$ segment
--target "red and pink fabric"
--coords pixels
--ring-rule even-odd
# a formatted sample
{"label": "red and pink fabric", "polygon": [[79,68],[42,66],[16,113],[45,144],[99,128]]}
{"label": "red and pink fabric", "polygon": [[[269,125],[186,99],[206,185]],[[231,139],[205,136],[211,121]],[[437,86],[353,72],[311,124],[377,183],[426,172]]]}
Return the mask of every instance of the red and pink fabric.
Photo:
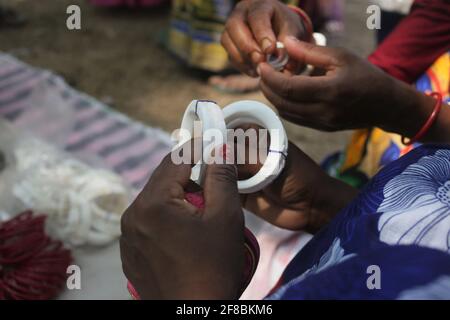
{"label": "red and pink fabric", "polygon": [[164,3],[168,2],[168,0],[89,0],[90,3],[97,6],[107,6],[111,7],[116,6],[140,7],[150,7],[160,5]]}

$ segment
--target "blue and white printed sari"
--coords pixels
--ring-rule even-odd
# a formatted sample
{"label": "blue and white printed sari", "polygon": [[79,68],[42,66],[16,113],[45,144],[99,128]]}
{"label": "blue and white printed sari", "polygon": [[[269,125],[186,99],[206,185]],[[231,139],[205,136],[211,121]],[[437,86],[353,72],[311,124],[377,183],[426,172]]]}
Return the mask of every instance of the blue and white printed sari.
{"label": "blue and white printed sari", "polygon": [[267,299],[450,299],[450,146],[426,145],[412,151],[398,160],[384,167],[361,192],[359,196],[305,246],[289,264],[276,287]]}

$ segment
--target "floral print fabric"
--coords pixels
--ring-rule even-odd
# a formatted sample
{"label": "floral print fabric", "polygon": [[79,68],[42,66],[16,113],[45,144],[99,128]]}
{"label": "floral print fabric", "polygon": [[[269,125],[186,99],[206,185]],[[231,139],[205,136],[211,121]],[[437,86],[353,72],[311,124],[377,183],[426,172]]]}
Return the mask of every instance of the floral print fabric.
{"label": "floral print fabric", "polygon": [[[337,215],[333,221],[318,233],[297,255],[288,266],[269,299],[446,299],[450,299],[450,281],[450,146],[426,145],[415,149],[406,155],[384,167],[366,186],[349,206]],[[379,272],[379,288],[373,288],[369,283],[375,267]]]}

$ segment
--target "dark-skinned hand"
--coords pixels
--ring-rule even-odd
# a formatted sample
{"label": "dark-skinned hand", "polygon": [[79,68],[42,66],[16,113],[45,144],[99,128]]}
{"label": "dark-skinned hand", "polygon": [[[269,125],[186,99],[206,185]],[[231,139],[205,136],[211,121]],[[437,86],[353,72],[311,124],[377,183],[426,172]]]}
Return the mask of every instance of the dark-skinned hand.
{"label": "dark-skinned hand", "polygon": [[237,175],[235,165],[215,164],[207,166],[204,188],[205,208],[201,210],[185,201],[185,190],[189,188],[191,168],[189,164],[174,165],[169,154],[158,167],[143,190],[122,216],[122,235],[120,240],[122,264],[125,275],[133,285],[142,299],[238,299],[242,283],[242,272],[244,264],[244,220],[236,184]]}
{"label": "dark-skinned hand", "polygon": [[[241,199],[245,208],[272,224],[285,229],[296,230],[304,230],[314,233],[326,224],[357,195],[357,190],[338,180],[331,177],[317,164],[297,147],[290,142],[285,167],[280,175],[267,187],[261,191],[250,195],[241,195]],[[261,167],[265,159],[259,159],[257,164],[249,164],[248,158],[245,164],[237,165],[239,179],[246,179],[256,174]],[[259,129],[257,125],[240,126],[242,130]],[[250,155],[250,146],[246,140],[246,156]],[[266,139],[270,141],[270,137],[257,134],[258,139]],[[255,146],[260,146],[260,140]],[[237,156],[240,155],[235,151]]]}
{"label": "dark-skinned hand", "polygon": [[[266,60],[266,54],[274,54],[276,50],[275,44],[277,40],[282,41],[288,36],[292,36],[304,39],[309,36],[306,32],[302,19],[286,5],[277,0],[243,0],[238,3],[227,21],[224,32],[222,36],[222,45],[228,53],[232,65],[242,72],[253,77],[257,76],[256,69],[258,64]],[[301,67],[294,62],[289,64],[287,68],[293,71]]]}
{"label": "dark-skinned hand", "polygon": [[390,131],[410,136],[417,132],[431,113],[435,102],[433,98],[425,96],[406,84],[395,79],[367,61],[345,50],[318,46],[289,37],[284,42],[291,59],[316,67],[316,76],[293,75],[275,71],[266,63],[260,64],[258,68],[261,78],[260,87],[267,99],[271,101],[278,110],[280,115],[287,120],[297,124],[325,131],[377,127]]}

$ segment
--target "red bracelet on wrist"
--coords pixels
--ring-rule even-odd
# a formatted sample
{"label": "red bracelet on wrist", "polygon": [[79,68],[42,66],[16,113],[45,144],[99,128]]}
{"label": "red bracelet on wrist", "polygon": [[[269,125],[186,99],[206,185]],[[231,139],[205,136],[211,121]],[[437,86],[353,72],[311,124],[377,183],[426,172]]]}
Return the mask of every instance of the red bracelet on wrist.
{"label": "red bracelet on wrist", "polygon": [[308,41],[312,41],[313,39],[313,34],[314,30],[312,22],[309,16],[303,10],[298,7],[292,5],[288,5],[288,7],[298,15],[300,16],[308,34]]}
{"label": "red bracelet on wrist", "polygon": [[442,94],[441,94],[437,92],[433,92],[431,93],[427,93],[427,95],[432,97],[436,99],[436,104],[434,108],[432,113],[424,125],[414,137],[408,141],[406,137],[402,136],[402,143],[407,146],[409,146],[420,140],[429,130],[432,126],[436,120],[442,107]]}

